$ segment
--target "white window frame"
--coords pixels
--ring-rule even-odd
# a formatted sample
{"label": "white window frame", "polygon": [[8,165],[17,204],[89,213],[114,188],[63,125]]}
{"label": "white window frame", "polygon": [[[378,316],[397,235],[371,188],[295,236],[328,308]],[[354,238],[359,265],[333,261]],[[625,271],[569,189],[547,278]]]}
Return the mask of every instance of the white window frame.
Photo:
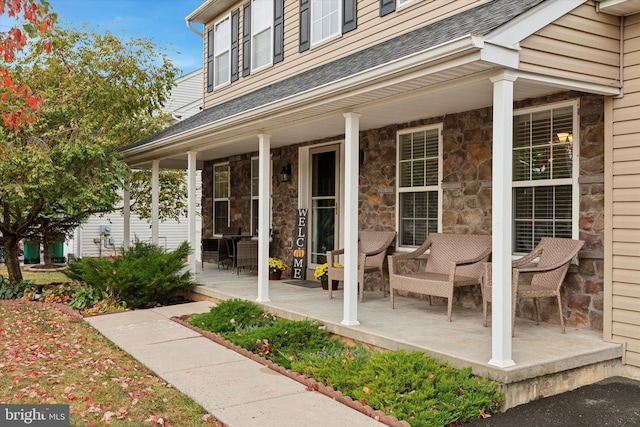
{"label": "white window frame", "polygon": [[396,10],[401,10],[399,9],[405,8],[422,0],[397,0],[396,5]]}
{"label": "white window frame", "polygon": [[[213,81],[214,89],[226,86],[231,83],[231,16],[230,14],[221,19],[214,24],[214,56],[213,60],[214,66]],[[218,58],[226,53],[228,55],[226,80],[218,82]],[[221,38],[221,31],[223,30],[218,31],[218,27],[225,22],[227,20],[228,29],[228,33],[225,35],[228,43],[222,43]]]}
{"label": "white window frame", "polygon": [[512,179],[512,188],[514,193],[512,211],[513,211],[512,230],[513,237],[512,248],[513,256],[519,256],[525,254],[525,252],[515,252],[516,235],[515,200],[515,188],[546,187],[565,186],[570,185],[572,193],[571,226],[571,232],[573,240],[579,238],[580,198],[579,184],[580,162],[580,127],[578,111],[580,102],[576,99],[574,100],[515,110],[513,114],[515,122],[515,117],[526,114],[532,114],[537,112],[554,110],[566,107],[572,107],[573,111],[572,136],[572,153],[571,178],[554,178],[539,180],[516,181]]}
{"label": "white window frame", "polygon": [[[443,140],[442,136],[443,124],[438,124],[415,128],[408,129],[397,132],[396,153],[396,203],[397,207],[396,212],[396,226],[398,235],[397,244],[398,249],[413,249],[423,242],[416,242],[418,245],[403,245],[402,226],[402,219],[401,194],[406,193],[433,192],[437,192],[438,213],[437,214],[437,231],[442,233],[442,218],[443,192],[442,188],[443,170]],[[409,187],[401,187],[401,153],[400,140],[403,135],[421,132],[427,132],[437,130],[438,140],[438,160],[437,185],[432,185]]]}
{"label": "white window frame", "polygon": [[[273,0],[252,0],[251,9],[251,71],[254,72],[267,68],[273,65],[273,48],[274,38],[273,34],[274,20],[274,7]],[[265,32],[267,30],[269,34],[268,38],[269,42],[268,50],[269,54],[268,57],[269,59],[267,63],[256,65],[257,62],[255,54],[257,47],[256,37],[261,33]],[[256,2],[264,2],[270,3],[269,18],[269,26],[262,28],[256,28],[257,19],[256,18],[256,14],[260,8],[256,7]]]}
{"label": "white window frame", "polygon": [[[214,234],[219,234],[217,230],[216,217],[216,204],[219,202],[225,202],[226,200],[227,206],[227,224],[224,226],[228,227],[230,222],[230,166],[228,162],[213,164],[213,180],[212,178],[213,192],[212,196],[213,202],[213,226]],[[217,182],[216,177],[216,169],[226,167],[228,179],[227,180],[226,197],[216,197],[216,186]]]}
{"label": "white window frame", "polygon": [[337,30],[336,32],[321,38],[317,39],[314,30],[314,23],[326,19],[328,15],[318,18],[314,12],[314,7],[316,3],[321,3],[325,0],[311,0],[310,7],[310,44],[312,47],[325,42],[329,40],[333,39],[342,35],[342,25],[343,3],[341,0],[338,0],[338,10],[335,16],[337,20]]}

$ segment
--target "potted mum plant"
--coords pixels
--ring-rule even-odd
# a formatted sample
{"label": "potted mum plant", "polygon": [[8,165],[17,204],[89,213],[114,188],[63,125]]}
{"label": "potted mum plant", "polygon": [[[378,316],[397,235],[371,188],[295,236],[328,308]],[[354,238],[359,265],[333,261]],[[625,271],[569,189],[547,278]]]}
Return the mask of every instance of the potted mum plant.
{"label": "potted mum plant", "polygon": [[269,265],[269,280],[280,280],[281,278],[282,272],[286,270],[286,265],[282,259],[270,257],[268,261]]}
{"label": "potted mum plant", "polygon": [[[314,277],[321,282],[323,290],[328,290],[328,264],[324,263],[317,266],[314,272]],[[334,280],[332,284],[332,290],[338,290],[338,281]],[[342,268],[341,264],[334,262],[334,267],[338,268]]]}

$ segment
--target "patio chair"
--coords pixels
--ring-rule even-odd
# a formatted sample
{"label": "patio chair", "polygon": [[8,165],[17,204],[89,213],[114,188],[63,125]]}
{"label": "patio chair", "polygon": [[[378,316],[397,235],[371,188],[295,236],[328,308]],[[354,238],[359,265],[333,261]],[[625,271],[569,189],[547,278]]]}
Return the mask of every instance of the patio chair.
{"label": "patio chair", "polygon": [[[558,305],[559,315],[562,333],[565,333],[561,296],[561,287],[571,262],[585,243],[580,240],[560,238],[543,237],[533,251],[521,258],[512,262],[512,334],[514,334],[515,324],[516,305],[518,299],[532,298],[535,324],[539,325],[537,299],[545,297],[556,297]],[[487,327],[487,304],[492,301],[492,283],[491,276],[492,272],[490,263],[486,263],[484,267],[482,291],[483,303],[483,324]]]}
{"label": "patio chair", "polygon": [[201,239],[201,257],[202,267],[204,270],[204,262],[213,262],[218,264],[219,269],[221,264],[228,269],[227,261],[231,261],[234,266],[235,251],[233,251],[233,245],[230,246],[225,239],[229,236],[236,236],[241,234],[241,227],[224,227],[222,231],[222,237],[206,238]]}
{"label": "patio chair", "polygon": [[245,240],[237,242],[237,247],[236,270],[238,276],[241,268],[249,267],[252,270],[254,266],[257,270],[258,262],[258,240]]}
{"label": "patio chair", "polygon": [[220,269],[220,265],[224,265],[229,258],[227,245],[219,238],[203,238],[201,241],[201,257],[202,267],[204,270],[204,262],[210,262],[217,263]]}
{"label": "patio chair", "polygon": [[[387,286],[384,275],[384,263],[387,254],[387,250],[392,243],[396,236],[396,231],[384,231],[362,230],[358,232],[358,246],[359,244],[358,266],[359,301],[363,303],[364,289],[364,274],[379,271],[381,276],[383,296],[386,296]],[[329,291],[329,298],[332,298],[332,281],[335,280],[344,282],[344,268],[340,267],[334,267],[334,262],[338,262],[338,256],[344,253],[344,249],[341,249],[327,252],[328,275]]]}
{"label": "patio chair", "polygon": [[[430,233],[426,241],[413,252],[393,255],[388,256],[390,287],[390,306],[394,308],[394,292],[398,290],[427,295],[432,296],[448,298],[447,320],[451,321],[454,287],[481,285],[483,263],[487,261],[491,253],[491,235],[450,234]],[[400,261],[405,262],[404,270],[399,270],[397,264]],[[424,268],[421,267],[426,251],[429,251]]]}

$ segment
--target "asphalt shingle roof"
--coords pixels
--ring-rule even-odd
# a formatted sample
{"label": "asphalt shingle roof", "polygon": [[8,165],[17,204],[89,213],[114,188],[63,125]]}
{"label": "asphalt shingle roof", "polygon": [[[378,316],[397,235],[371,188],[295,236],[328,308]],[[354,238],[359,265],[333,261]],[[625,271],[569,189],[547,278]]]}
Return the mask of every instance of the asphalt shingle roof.
{"label": "asphalt shingle roof", "polygon": [[433,23],[347,56],[317,67],[228,101],[214,107],[210,107],[191,117],[175,124],[133,144],[124,150],[137,147],[163,139],[261,106],[350,76],[468,35],[484,36],[545,0],[494,0],[487,3]]}

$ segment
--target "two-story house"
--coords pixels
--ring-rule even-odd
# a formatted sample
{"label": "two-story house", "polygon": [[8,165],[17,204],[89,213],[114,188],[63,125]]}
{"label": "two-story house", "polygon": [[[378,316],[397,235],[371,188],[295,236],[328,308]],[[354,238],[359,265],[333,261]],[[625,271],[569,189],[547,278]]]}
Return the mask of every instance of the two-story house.
{"label": "two-story house", "polygon": [[[495,319],[507,319],[510,312],[510,259],[531,250],[542,236],[570,237],[586,242],[563,286],[563,314],[570,325],[603,331],[604,341],[625,343],[625,363],[640,368],[640,181],[640,4],[635,0],[453,0],[208,0],[186,17],[188,22],[203,24],[203,111],[125,149],[126,160],[133,166],[188,167],[191,175],[202,169],[202,235],[209,238],[230,224],[258,236],[261,266],[266,266],[268,252],[267,228],[279,234],[282,257],[291,262],[299,209],[307,211],[307,267],[325,262],[325,251],[345,246],[347,287],[344,298],[344,325],[357,325],[356,247],[358,229],[396,230],[395,251],[409,250],[421,244],[430,232],[492,234],[493,240],[494,283],[507,301],[494,307]],[[493,364],[511,366],[509,322],[494,321]],[[266,267],[259,267],[258,300],[269,300]],[[477,301],[477,295],[460,293],[458,303]],[[558,316],[552,303],[544,308],[551,322]],[[531,309],[523,304],[519,314]]]}

